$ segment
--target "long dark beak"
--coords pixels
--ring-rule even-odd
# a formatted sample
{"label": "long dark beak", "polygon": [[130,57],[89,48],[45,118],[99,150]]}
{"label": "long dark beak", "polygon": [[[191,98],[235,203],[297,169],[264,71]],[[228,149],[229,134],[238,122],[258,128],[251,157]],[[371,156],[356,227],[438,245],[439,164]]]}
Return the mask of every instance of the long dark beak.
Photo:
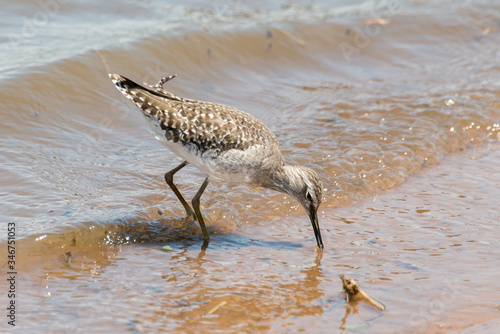
{"label": "long dark beak", "polygon": [[317,214],[317,209],[310,207],[309,212],[309,216],[311,220],[311,222],[315,235],[317,242],[318,248],[323,249],[323,244],[319,226]]}

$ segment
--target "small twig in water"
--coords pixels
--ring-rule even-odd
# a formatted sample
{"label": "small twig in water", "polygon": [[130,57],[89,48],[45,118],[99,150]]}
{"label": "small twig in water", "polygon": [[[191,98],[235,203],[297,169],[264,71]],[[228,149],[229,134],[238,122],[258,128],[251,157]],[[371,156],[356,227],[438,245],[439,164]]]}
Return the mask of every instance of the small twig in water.
{"label": "small twig in water", "polygon": [[362,290],[360,289],[358,284],[353,279],[347,278],[342,274],[340,277],[343,284],[343,288],[346,293],[346,301],[349,303],[360,301],[364,301],[368,303],[381,311],[385,310],[385,306],[381,303],[377,301],[372,298]]}

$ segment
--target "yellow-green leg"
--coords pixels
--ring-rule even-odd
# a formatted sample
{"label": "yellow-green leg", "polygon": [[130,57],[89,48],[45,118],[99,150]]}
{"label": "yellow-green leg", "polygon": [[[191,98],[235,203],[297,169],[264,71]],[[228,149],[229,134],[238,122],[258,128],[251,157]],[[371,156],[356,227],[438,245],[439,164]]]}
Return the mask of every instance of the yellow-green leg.
{"label": "yellow-green leg", "polygon": [[177,197],[184,207],[188,216],[192,216],[196,219],[195,213],[188,203],[185,200],[173,182],[173,178],[174,174],[187,165],[188,163],[189,162],[185,161],[178,166],[165,174],[165,180]]}
{"label": "yellow-green leg", "polygon": [[192,202],[193,207],[196,214],[196,217],[199,223],[204,236],[205,243],[207,243],[210,239],[210,237],[207,229],[202,215],[200,211],[200,198],[202,194],[207,186],[209,182],[209,178],[208,175],[207,175],[203,183],[193,199]]}

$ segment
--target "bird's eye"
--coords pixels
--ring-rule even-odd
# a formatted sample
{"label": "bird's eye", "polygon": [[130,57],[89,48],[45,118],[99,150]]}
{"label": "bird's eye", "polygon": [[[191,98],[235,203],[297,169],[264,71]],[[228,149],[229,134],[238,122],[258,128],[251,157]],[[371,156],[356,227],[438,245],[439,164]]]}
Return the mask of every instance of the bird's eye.
{"label": "bird's eye", "polygon": [[306,193],[306,198],[310,201],[312,201],[312,196],[308,190]]}

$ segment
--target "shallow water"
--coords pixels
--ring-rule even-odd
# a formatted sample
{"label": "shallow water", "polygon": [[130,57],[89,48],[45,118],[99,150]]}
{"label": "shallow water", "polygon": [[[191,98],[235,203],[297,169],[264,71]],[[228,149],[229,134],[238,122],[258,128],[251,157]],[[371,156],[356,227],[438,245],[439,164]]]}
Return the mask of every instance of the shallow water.
{"label": "shallow water", "polygon": [[[1,174],[0,220],[17,224],[18,326],[24,332],[126,331],[135,332],[311,332],[381,332],[496,331],[499,307],[494,292],[498,286],[498,174],[500,126],[499,78],[500,6],[487,1],[464,4],[452,2],[337,2],[245,4],[236,1],[205,3],[122,2],[92,3],[58,1],[52,11],[35,2],[0,3],[7,14],[0,31],[4,33],[0,51]],[[276,133],[288,164],[306,164],[318,171],[325,185],[325,200],[318,213],[326,250],[318,254],[306,214],[293,199],[279,193],[211,182],[201,200],[213,240],[204,251],[197,223],[184,221],[182,207],[164,183],[163,174],[179,162],[175,156],[154,140],[139,112],[114,88],[106,74],[110,72],[153,83],[169,73],[179,76],[164,87],[180,96],[223,103],[243,109],[264,121]],[[356,313],[347,315],[338,274],[354,277],[364,290],[388,307],[384,313],[359,304]],[[175,176],[185,197],[193,197],[204,175],[188,167]],[[0,233],[0,258],[6,260],[6,233]]]}

